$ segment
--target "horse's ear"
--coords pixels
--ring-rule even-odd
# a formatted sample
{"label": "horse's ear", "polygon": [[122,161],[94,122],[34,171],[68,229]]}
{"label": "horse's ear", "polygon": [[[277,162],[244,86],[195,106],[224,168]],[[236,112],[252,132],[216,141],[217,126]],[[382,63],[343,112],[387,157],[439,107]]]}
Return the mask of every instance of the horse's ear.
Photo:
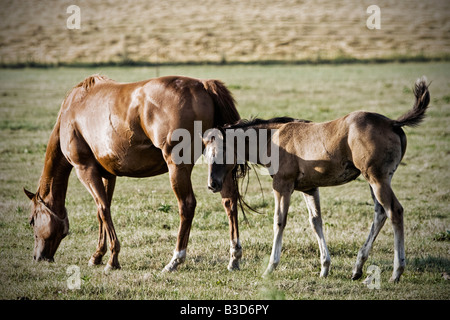
{"label": "horse's ear", "polygon": [[23,189],[23,190],[27,197],[31,200],[34,198],[35,194],[31,192],[24,188]]}

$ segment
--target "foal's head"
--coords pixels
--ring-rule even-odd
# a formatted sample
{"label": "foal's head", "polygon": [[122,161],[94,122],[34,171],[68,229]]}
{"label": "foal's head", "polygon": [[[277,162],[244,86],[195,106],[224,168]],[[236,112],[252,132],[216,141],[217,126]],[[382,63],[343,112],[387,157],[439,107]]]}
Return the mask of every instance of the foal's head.
{"label": "foal's head", "polygon": [[53,257],[62,239],[68,234],[69,228],[69,223],[66,210],[59,215],[58,215],[51,210],[44,202],[41,198],[38,193],[34,194],[24,188],[24,192],[31,201],[31,213],[29,223],[34,228],[34,237],[35,239],[34,252],[33,256],[36,261],[44,260],[52,262],[54,261]]}
{"label": "foal's head", "polygon": [[208,188],[215,193],[221,191],[225,177],[236,167],[236,156],[230,157],[231,161],[227,161],[225,142],[225,133],[218,129],[211,129],[204,135],[203,140],[205,147],[204,153],[208,164]]}

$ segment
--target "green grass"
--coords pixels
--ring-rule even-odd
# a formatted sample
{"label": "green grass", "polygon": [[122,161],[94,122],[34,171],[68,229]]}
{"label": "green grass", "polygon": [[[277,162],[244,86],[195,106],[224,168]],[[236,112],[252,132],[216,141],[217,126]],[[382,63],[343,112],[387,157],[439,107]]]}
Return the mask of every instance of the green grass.
{"label": "green grass", "polygon": [[[101,73],[120,81],[136,81],[156,76],[156,70],[150,67],[86,69],[72,68],[0,70],[0,299],[63,299],[450,299],[450,283],[441,276],[443,272],[450,272],[449,214],[450,112],[449,98],[450,84],[450,63],[412,63],[406,64],[267,66],[247,65],[225,66],[167,66],[158,68],[160,75],[178,74],[223,80],[234,93],[242,117],[258,116],[265,118],[284,115],[317,121],[329,120],[359,109],[378,112],[392,118],[398,117],[410,108],[413,102],[411,89],[416,78],[425,74],[432,83],[430,88],[432,101],[425,123],[417,128],[407,128],[408,146],[406,155],[393,180],[393,188],[405,210],[405,224],[407,268],[399,284],[389,283],[393,258],[393,231],[388,221],[378,237],[366,266],[375,265],[381,269],[381,289],[372,291],[360,281],[351,281],[350,277],[358,250],[367,237],[374,211],[368,185],[362,177],[347,185],[321,189],[324,230],[332,261],[331,273],[327,279],[319,279],[320,266],[318,246],[309,225],[306,207],[300,193],[293,193],[280,266],[268,280],[260,277],[267,264],[272,244],[273,202],[270,177],[261,176],[263,195],[255,177],[251,176],[247,201],[258,208],[263,214],[247,213],[248,223],[243,223],[241,214],[240,236],[244,252],[240,272],[227,272],[229,246],[228,221],[221,204],[219,195],[210,193],[206,188],[207,174],[205,165],[194,168],[193,181],[198,203],[189,243],[186,261],[176,273],[164,274],[160,272],[171,257],[175,244],[179,220],[176,200],[170,187],[167,174],[147,179],[118,178],[112,208],[113,219],[121,245],[120,261],[122,269],[105,275],[101,267],[90,268],[86,265],[96,246],[98,227],[94,202],[72,172],[66,204],[70,221],[70,234],[60,245],[53,264],[32,262],[33,235],[27,221],[30,206],[21,188],[35,189],[42,169],[46,144],[63,98],[70,88],[90,74]],[[68,288],[66,270],[71,265],[80,266],[81,288],[73,291]]]}

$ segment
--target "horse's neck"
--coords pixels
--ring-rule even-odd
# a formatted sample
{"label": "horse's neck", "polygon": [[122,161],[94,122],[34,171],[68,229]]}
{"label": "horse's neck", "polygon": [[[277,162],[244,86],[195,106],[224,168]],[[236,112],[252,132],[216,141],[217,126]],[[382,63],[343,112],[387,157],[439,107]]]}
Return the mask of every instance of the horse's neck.
{"label": "horse's neck", "polygon": [[44,168],[40,179],[37,193],[44,202],[51,210],[57,214],[63,213],[69,175],[72,167],[64,156],[60,149],[59,128],[59,119],[50,137],[46,151]]}

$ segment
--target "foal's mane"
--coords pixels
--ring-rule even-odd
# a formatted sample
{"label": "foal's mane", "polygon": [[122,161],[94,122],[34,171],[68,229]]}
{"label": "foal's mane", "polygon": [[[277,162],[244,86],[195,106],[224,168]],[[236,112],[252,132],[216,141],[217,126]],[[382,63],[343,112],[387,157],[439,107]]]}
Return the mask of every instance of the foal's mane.
{"label": "foal's mane", "polygon": [[293,118],[284,116],[286,117],[277,117],[269,119],[264,119],[253,117],[255,118],[245,119],[241,119],[237,121],[237,122],[233,124],[229,124],[220,128],[223,130],[230,129],[242,129],[249,128],[255,126],[261,125],[280,124],[284,124],[292,122],[299,122],[308,123],[312,121],[300,119]]}
{"label": "foal's mane", "polygon": [[[244,216],[244,220],[248,221],[246,217],[244,207],[254,212],[261,213],[253,208],[247,203],[245,202],[244,197],[247,191],[248,186],[249,182],[249,178],[248,173],[250,169],[250,165],[248,161],[244,161],[246,163],[237,165],[232,172],[232,178],[235,185],[237,191],[238,201]],[[228,124],[224,126],[217,128],[222,132],[224,137],[226,136],[224,132],[228,129],[246,129],[251,128],[255,126],[261,126],[275,124],[284,124],[292,122],[299,122],[308,123],[312,121],[307,120],[297,119],[289,117],[278,117],[272,118],[267,120],[254,117],[249,119],[241,119],[233,124]],[[244,195],[241,194],[238,179],[242,179],[241,187],[243,187],[243,181],[247,175],[247,185],[245,189]],[[255,171],[262,192],[262,188],[260,180],[256,170]],[[251,166],[255,166],[253,163]]]}

